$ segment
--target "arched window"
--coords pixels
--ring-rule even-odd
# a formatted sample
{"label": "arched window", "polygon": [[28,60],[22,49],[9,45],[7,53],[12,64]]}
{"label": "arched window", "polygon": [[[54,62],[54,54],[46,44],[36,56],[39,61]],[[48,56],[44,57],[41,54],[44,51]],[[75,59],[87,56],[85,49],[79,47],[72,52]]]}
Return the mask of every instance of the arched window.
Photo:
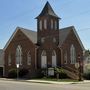
{"label": "arched window", "polygon": [[20,45],[18,45],[16,49],[16,64],[18,64],[22,65],[22,49]]}
{"label": "arched window", "polygon": [[56,42],[56,38],[54,36],[53,41],[55,44]]}
{"label": "arched window", "polygon": [[8,65],[11,65],[11,54],[9,54],[8,59]]}
{"label": "arched window", "polygon": [[40,20],[39,23],[39,29],[42,30],[42,20]]}
{"label": "arched window", "polygon": [[31,65],[31,55],[30,50],[27,54],[27,64],[30,65]]}
{"label": "arched window", "polygon": [[46,51],[44,49],[41,54],[41,68],[47,68],[47,60]]}
{"label": "arched window", "polygon": [[51,18],[51,29],[53,29],[53,20]]}
{"label": "arched window", "polygon": [[67,51],[65,51],[64,56],[64,63],[67,64]]}
{"label": "arched window", "polygon": [[57,30],[57,21],[55,21],[55,30]]}
{"label": "arched window", "polygon": [[44,19],[44,29],[47,29],[47,21],[48,20]]}
{"label": "arched window", "polygon": [[57,65],[56,57],[56,53],[54,49],[52,52],[52,67],[56,67]]}
{"label": "arched window", "polygon": [[44,43],[45,39],[43,36],[41,39],[41,43]]}
{"label": "arched window", "polygon": [[71,64],[75,64],[76,62],[76,53],[74,45],[71,45],[70,51],[71,63]]}

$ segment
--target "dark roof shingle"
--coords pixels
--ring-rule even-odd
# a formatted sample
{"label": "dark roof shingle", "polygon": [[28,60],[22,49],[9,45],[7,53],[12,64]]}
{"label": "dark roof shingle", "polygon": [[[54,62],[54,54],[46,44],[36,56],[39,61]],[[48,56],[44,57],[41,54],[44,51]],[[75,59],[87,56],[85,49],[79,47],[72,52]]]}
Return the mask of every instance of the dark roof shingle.
{"label": "dark roof shingle", "polygon": [[42,11],[39,15],[40,16],[35,17],[38,18],[42,16],[49,15],[54,17],[59,18],[55,13],[48,1],[47,2],[44,7]]}
{"label": "dark roof shingle", "polygon": [[[73,30],[74,34],[76,35],[77,39],[79,42],[83,50],[84,48],[84,47],[75,29],[74,26],[70,26],[70,27],[63,28],[59,30],[59,46],[63,46],[62,45],[66,39],[71,30]],[[15,31],[12,35],[11,37],[4,48],[4,50],[5,50],[11,41],[18,30],[21,30],[34,44],[38,43],[37,42],[37,32],[30,30],[19,27],[17,27]]]}
{"label": "dark roof shingle", "polygon": [[22,28],[19,29],[30,39],[33,43],[37,43],[37,32],[30,30]]}
{"label": "dark roof shingle", "polygon": [[68,28],[63,28],[59,30],[59,46],[61,46],[66,39],[72,27],[66,27]]}

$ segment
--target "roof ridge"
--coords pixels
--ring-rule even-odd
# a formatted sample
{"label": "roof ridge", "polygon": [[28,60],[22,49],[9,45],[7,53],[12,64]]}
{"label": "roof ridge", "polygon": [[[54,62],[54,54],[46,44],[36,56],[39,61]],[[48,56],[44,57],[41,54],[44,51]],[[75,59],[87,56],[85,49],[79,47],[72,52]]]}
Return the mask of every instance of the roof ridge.
{"label": "roof ridge", "polygon": [[69,28],[74,28],[74,26],[67,26],[69,27],[65,27],[58,30],[62,30],[65,29],[65,30]]}
{"label": "roof ridge", "polygon": [[17,26],[16,30],[17,29],[24,30],[33,31],[31,32],[36,32],[36,31],[29,29]]}

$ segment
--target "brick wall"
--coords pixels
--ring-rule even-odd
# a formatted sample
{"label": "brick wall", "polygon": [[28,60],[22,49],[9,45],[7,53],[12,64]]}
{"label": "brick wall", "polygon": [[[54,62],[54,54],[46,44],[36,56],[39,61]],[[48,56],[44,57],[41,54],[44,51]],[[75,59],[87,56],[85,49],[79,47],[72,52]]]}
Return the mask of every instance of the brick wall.
{"label": "brick wall", "polygon": [[[5,64],[5,75],[7,75],[9,70],[13,68],[16,68],[16,60],[15,56],[16,52],[16,49],[18,45],[21,45],[22,49],[23,56],[22,57],[22,66],[21,64],[20,68],[25,68],[23,67],[30,69],[34,69],[35,67],[35,46],[23,33],[19,30],[16,34],[13,39],[10,43],[5,51],[5,58],[4,56]],[[27,54],[29,50],[31,54],[31,58],[32,62],[31,60],[31,65],[27,65]],[[10,52],[11,56],[11,61],[12,59],[11,64],[9,67],[8,62],[8,56]]]}

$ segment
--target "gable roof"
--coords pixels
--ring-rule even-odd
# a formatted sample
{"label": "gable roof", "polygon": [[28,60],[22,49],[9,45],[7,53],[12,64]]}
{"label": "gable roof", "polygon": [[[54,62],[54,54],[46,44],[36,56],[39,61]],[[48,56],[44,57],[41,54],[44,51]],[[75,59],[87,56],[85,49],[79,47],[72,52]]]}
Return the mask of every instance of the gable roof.
{"label": "gable roof", "polygon": [[16,34],[19,30],[23,32],[33,43],[37,43],[37,33],[34,31],[27,29],[19,27],[16,28],[16,29],[6,44],[3,50],[5,50],[8,46]]}
{"label": "gable roof", "polygon": [[59,18],[55,13],[48,1],[47,2],[44,7],[40,14],[38,14],[40,15],[35,18],[37,18],[47,15],[49,15],[54,17]]}
{"label": "gable roof", "polygon": [[69,27],[63,28],[59,30],[59,46],[63,46],[62,45],[66,39],[72,29],[78,41],[79,42],[82,49],[85,50],[85,49],[79,37],[79,36],[76,31],[74,27],[75,26],[71,26]]}
{"label": "gable roof", "polygon": [[[69,27],[63,28],[59,30],[59,46],[61,47],[64,42],[72,29],[77,39],[80,44],[80,46],[81,46],[83,50],[85,50],[83,45],[74,27],[75,26],[71,26]],[[35,45],[37,42],[37,32],[23,28],[19,27],[17,27],[15,31],[10,38],[6,44],[4,48],[4,51],[10,43],[17,32],[19,30],[23,32]]]}
{"label": "gable roof", "polygon": [[22,28],[19,29],[30,39],[33,43],[37,43],[37,32],[35,31],[30,30]]}
{"label": "gable roof", "polygon": [[66,27],[68,28],[63,28],[59,30],[59,46],[61,46],[66,39],[71,29],[71,27]]}

